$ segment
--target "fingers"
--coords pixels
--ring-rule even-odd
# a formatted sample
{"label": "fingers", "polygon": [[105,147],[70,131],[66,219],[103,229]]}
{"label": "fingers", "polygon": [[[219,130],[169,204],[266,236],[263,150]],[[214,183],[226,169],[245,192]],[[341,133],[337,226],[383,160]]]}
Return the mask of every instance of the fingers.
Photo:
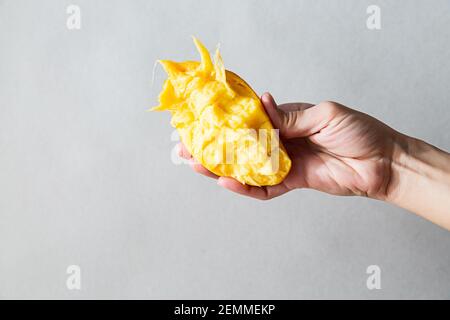
{"label": "fingers", "polygon": [[251,186],[243,184],[236,180],[232,178],[226,177],[219,177],[217,184],[233,192],[246,196],[254,198],[261,200],[268,200],[278,196],[285,193],[290,190],[283,184],[273,186],[261,187]]}
{"label": "fingers", "polygon": [[278,109],[273,97],[268,93],[264,93],[261,97],[261,101],[274,127],[281,130],[282,123],[281,122],[282,115],[282,111],[278,110]]}
{"label": "fingers", "polygon": [[282,104],[278,105],[278,109],[279,109],[285,112],[291,112],[304,110],[310,108],[314,106],[313,104],[307,103],[298,102],[296,103],[290,103]]}
{"label": "fingers", "polygon": [[189,161],[189,164],[192,169],[196,172],[203,175],[214,179],[218,179],[219,177],[207,169],[202,165],[195,160],[196,159],[191,158]]}
{"label": "fingers", "polygon": [[282,108],[278,108],[273,98],[269,93],[264,93],[261,98],[262,103],[266,110],[275,127],[279,129],[281,135],[285,138],[306,137],[315,134],[328,125],[328,123],[338,115],[342,110],[341,106],[335,103],[330,102],[326,102],[313,106],[310,104],[303,103],[285,104]]}
{"label": "fingers", "polygon": [[219,177],[207,169],[202,165],[195,160],[184,145],[183,143],[179,143],[178,145],[177,143],[178,155],[186,160],[190,160],[188,162],[190,167],[196,172],[208,177],[216,179]]}
{"label": "fingers", "polygon": [[180,157],[185,159],[188,160],[192,158],[192,156],[184,145],[183,143],[178,143],[177,146],[177,152]]}
{"label": "fingers", "polygon": [[236,180],[232,178],[224,177],[220,177],[216,175],[207,169],[201,164],[196,161],[191,155],[185,146],[181,142],[177,146],[178,151],[178,155],[183,158],[188,160],[189,165],[195,172],[214,179],[219,179],[218,184],[223,187],[229,190],[243,195],[262,200],[267,200],[280,195],[288,191],[288,189],[282,184],[276,186],[264,187],[256,187],[242,184]]}

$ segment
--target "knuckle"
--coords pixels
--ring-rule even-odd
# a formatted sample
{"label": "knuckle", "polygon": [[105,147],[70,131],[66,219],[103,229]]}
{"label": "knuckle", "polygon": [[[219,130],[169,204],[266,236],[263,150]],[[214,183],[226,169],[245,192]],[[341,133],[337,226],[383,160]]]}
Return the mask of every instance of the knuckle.
{"label": "knuckle", "polygon": [[331,118],[339,113],[342,109],[341,105],[333,101],[324,101],[319,104],[320,107],[323,108],[324,112]]}
{"label": "knuckle", "polygon": [[298,112],[287,112],[289,113],[285,113],[283,120],[282,128],[289,128],[295,125],[297,121],[298,116]]}

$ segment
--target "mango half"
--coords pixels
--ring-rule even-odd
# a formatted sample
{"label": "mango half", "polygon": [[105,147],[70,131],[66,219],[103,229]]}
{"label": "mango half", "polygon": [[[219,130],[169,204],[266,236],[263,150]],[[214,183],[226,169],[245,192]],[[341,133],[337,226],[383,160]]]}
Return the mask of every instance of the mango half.
{"label": "mango half", "polygon": [[151,110],[169,110],[172,114],[171,125],[176,128],[183,143],[194,158],[210,171],[219,176],[233,177],[242,183],[255,186],[266,186],[280,184],[291,168],[291,161],[286,151],[278,137],[278,131],[274,129],[263,107],[259,98],[246,82],[234,73],[225,69],[218,49],[215,55],[214,64],[205,46],[195,37],[194,42],[201,57],[201,62],[189,61],[179,63],[167,60],[159,60],[168,76],[164,83],[163,88],[159,96],[159,105]]}

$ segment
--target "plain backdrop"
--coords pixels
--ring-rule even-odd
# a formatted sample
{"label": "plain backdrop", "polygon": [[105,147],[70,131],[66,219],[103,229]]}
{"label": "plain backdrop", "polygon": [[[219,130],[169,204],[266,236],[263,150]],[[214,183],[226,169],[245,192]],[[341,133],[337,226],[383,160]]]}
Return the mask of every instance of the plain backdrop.
{"label": "plain backdrop", "polygon": [[[309,190],[299,190],[265,203],[235,195],[218,187],[213,180],[195,174],[185,165],[176,165],[172,159],[175,142],[169,114],[145,112],[155,104],[164,73],[156,67],[154,86],[152,80],[155,59],[198,60],[190,35],[196,35],[213,51],[219,42],[226,67],[240,74],[259,94],[270,90],[278,102],[334,100],[373,115],[402,132],[425,140],[443,149],[450,149],[450,13],[450,1],[250,1],[246,0],[206,1],[108,1],[104,0],[38,1],[0,1],[0,298],[151,298],[297,299],[306,298],[450,298],[450,233],[404,210],[377,201],[353,197],[336,197]],[[81,30],[68,30],[66,8],[73,3],[81,8]],[[381,30],[368,30],[366,8],[373,3],[381,8]],[[66,267],[77,264],[81,269],[81,290],[68,290]],[[368,290],[366,268],[372,264],[381,268],[381,290]]]}

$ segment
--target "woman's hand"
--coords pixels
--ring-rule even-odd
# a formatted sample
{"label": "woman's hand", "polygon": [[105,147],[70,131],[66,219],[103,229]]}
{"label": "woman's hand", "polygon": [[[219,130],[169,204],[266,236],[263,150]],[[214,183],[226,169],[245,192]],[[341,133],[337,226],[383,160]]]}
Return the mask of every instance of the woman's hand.
{"label": "woman's hand", "polygon": [[306,103],[293,103],[277,106],[271,95],[267,93],[260,98],[275,128],[279,129],[282,140],[292,160],[292,167],[288,175],[281,184],[275,186],[259,187],[244,185],[229,177],[218,177],[193,160],[185,148],[180,144],[180,155],[185,158],[191,158],[191,166],[196,172],[218,179],[218,184],[236,193],[263,200],[267,200],[298,188],[310,188],[336,195],[358,195],[385,201],[414,212],[439,225],[450,230],[450,154],[420,140],[399,133],[373,117],[333,102],[324,102],[314,106]]}
{"label": "woman's hand", "polygon": [[[293,103],[277,106],[271,95],[267,93],[260,98],[275,128],[279,128],[281,138],[292,160],[292,167],[289,174],[281,184],[275,186],[259,187],[244,185],[232,178],[215,176],[195,160],[191,160],[191,165],[194,170],[205,175],[218,179],[218,184],[234,192],[259,199],[270,199],[297,188],[310,188],[336,195],[361,195],[380,199],[385,198],[388,190],[391,173],[391,161],[397,133],[381,122],[363,113],[348,108],[333,102],[324,102],[314,106],[306,103]],[[185,158],[192,158],[181,144],[180,149],[180,155]]]}

